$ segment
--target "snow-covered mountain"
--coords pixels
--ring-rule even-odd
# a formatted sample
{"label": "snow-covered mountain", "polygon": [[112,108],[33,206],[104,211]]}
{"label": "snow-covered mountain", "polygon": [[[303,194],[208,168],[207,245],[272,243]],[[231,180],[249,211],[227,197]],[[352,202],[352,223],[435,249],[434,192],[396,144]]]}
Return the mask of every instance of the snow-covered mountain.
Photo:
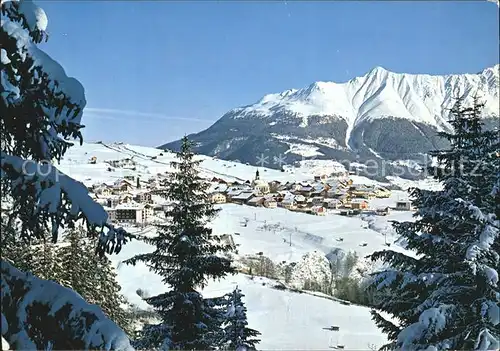
{"label": "snow-covered mountain", "polygon": [[[430,150],[444,146],[444,141],[436,136],[436,132],[448,128],[448,111],[459,94],[465,98],[465,104],[471,104],[476,93],[485,104],[484,113],[485,122],[489,127],[498,123],[499,111],[499,64],[475,74],[438,75],[395,73],[378,66],[366,74],[344,83],[326,82],[316,82],[302,89],[292,89],[279,93],[266,95],[254,104],[232,109],[207,130],[189,136],[198,143],[198,152],[223,158],[256,164],[260,155],[268,156],[269,166],[273,166],[272,161],[275,157],[285,156],[288,163],[305,158],[332,158],[338,160],[360,160],[375,159],[398,160],[415,159]],[[161,147],[177,149],[179,142],[172,142]]]}

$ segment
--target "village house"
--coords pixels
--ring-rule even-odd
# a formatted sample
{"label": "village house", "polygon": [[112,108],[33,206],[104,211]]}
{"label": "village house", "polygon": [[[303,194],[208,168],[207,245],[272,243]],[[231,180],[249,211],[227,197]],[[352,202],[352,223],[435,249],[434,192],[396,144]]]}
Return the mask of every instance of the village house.
{"label": "village house", "polygon": [[316,215],[323,216],[326,214],[326,211],[324,207],[322,206],[314,206],[312,207],[311,208],[311,212]]}
{"label": "village house", "polygon": [[134,199],[134,195],[133,195],[130,193],[124,193],[126,194],[121,194],[119,197],[119,203],[131,203],[135,201]]}
{"label": "village house", "polygon": [[338,209],[342,206],[342,202],[338,199],[325,199],[324,203],[322,204],[326,207],[330,209]]}
{"label": "village house", "polygon": [[296,203],[299,204],[305,204],[307,202],[307,198],[305,196],[301,195],[296,195],[294,198]]}
{"label": "village house", "polygon": [[317,185],[319,186],[314,186],[313,190],[310,194],[311,197],[322,197],[322,198],[326,197],[328,192],[324,185]]}
{"label": "village house", "polygon": [[291,210],[296,208],[296,203],[293,197],[286,197],[288,198],[284,198],[280,203],[280,206],[286,209]]}
{"label": "village house", "polygon": [[264,207],[269,208],[277,208],[277,201],[272,198],[268,198],[264,200]]}
{"label": "village house", "polygon": [[227,184],[217,183],[213,184],[212,184],[209,190],[210,193],[223,193],[228,191],[228,187]]}
{"label": "village house", "polygon": [[361,210],[368,209],[369,205],[368,201],[366,199],[362,198],[354,198],[349,201],[350,206],[349,207],[353,209]]}
{"label": "village house", "polygon": [[301,186],[298,190],[297,188],[296,193],[301,195],[305,197],[309,197],[311,194],[313,190],[313,187],[309,185],[305,186]]}
{"label": "village house", "polygon": [[256,196],[247,201],[247,205],[252,206],[258,207],[263,206],[263,205],[265,201],[264,197],[258,196]]}
{"label": "village house", "polygon": [[312,205],[322,205],[325,199],[323,199],[325,198],[320,196],[317,196],[310,198],[310,203],[311,201]]}
{"label": "village house", "polygon": [[412,207],[411,205],[411,201],[405,200],[403,201],[398,201],[397,200],[395,209],[401,211],[410,211]]}
{"label": "village house", "polygon": [[252,192],[241,192],[241,193],[235,196],[231,197],[231,202],[242,205],[246,203],[252,198],[256,195]]}
{"label": "village house", "polygon": [[222,193],[218,192],[214,193],[213,192],[210,196],[210,199],[211,203],[215,204],[219,204],[226,203],[227,201],[226,195]]}
{"label": "village house", "polygon": [[130,182],[124,179],[122,179],[116,183],[113,189],[115,193],[124,193],[132,191],[134,188],[133,184]]}
{"label": "village house", "polygon": [[120,205],[120,197],[116,195],[112,195],[106,198],[107,202],[107,206],[111,208],[115,208],[119,203]]}
{"label": "village house", "polygon": [[141,193],[137,193],[134,197],[134,200],[137,202],[146,204],[147,203],[152,203],[152,196],[151,192],[139,192]]}
{"label": "village house", "polygon": [[349,189],[349,191],[352,197],[357,198],[372,199],[375,197],[374,188],[370,186],[368,186],[361,184],[355,184],[357,185],[352,185]]}
{"label": "village house", "polygon": [[389,198],[391,195],[391,191],[385,188],[378,186],[380,187],[376,187],[376,188],[374,191],[375,196],[378,198]]}
{"label": "village house", "polygon": [[112,188],[106,184],[104,183],[101,184],[94,187],[93,192],[101,197],[106,197],[111,195],[112,193]]}
{"label": "village house", "polygon": [[235,197],[239,195],[243,192],[243,190],[236,188],[229,188],[226,194],[227,200],[228,201],[230,201]]}

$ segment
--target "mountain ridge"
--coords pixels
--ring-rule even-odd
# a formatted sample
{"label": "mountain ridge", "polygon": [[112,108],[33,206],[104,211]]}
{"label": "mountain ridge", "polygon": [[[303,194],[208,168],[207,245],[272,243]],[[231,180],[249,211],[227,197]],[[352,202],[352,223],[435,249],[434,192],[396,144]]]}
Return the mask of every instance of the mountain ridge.
{"label": "mountain ridge", "polygon": [[[196,151],[203,154],[255,164],[259,155],[268,154],[271,158],[286,154],[291,163],[305,158],[303,148],[313,148],[306,153],[317,158],[340,160],[364,160],[376,158],[394,161],[420,158],[430,150],[443,147],[447,144],[437,136],[437,131],[449,130],[448,115],[456,97],[460,95],[464,100],[464,104],[471,104],[476,94],[485,105],[483,112],[485,122],[490,128],[499,122],[499,77],[500,65],[496,64],[476,74],[461,74],[439,75],[395,73],[377,65],[363,76],[354,78],[343,83],[316,81],[300,89],[289,89],[276,93],[267,94],[254,103],[229,110],[207,130],[189,136],[198,144]],[[176,149],[180,143],[176,141],[159,147]]]}

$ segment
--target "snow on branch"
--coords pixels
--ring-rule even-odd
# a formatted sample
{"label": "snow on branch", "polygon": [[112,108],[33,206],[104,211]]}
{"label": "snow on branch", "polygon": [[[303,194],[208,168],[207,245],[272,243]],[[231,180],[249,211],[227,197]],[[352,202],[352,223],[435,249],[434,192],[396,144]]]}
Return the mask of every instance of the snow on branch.
{"label": "snow on branch", "polygon": [[57,227],[73,223],[79,219],[84,219],[91,229],[101,228],[99,252],[118,253],[121,249],[122,245],[127,241],[127,237],[134,237],[121,228],[114,228],[108,221],[108,215],[102,206],[95,202],[88,194],[88,190],[86,186],[61,172],[56,167],[49,163],[39,163],[1,152],[1,178],[10,180],[13,196],[21,198],[29,190],[29,194],[35,201],[35,208],[32,214],[41,222],[57,223],[53,229],[53,241],[57,240]]}
{"label": "snow on branch", "polygon": [[2,335],[13,349],[45,349],[114,350],[133,351],[127,336],[116,324],[107,318],[98,306],[89,304],[77,293],[52,281],[44,280],[18,270],[6,261],[1,260],[1,307]]}

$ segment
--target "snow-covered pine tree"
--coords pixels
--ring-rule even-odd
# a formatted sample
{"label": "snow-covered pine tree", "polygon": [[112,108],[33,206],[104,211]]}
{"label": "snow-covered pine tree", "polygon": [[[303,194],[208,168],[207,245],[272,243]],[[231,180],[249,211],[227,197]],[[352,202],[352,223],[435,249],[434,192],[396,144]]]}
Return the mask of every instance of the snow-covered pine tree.
{"label": "snow-covered pine tree", "polygon": [[1,317],[2,335],[13,350],[102,350],[133,351],[128,338],[118,326],[106,317],[98,306],[89,304],[71,289],[63,287],[55,282],[41,279],[29,273],[21,272],[6,261],[2,261],[0,268],[1,273],[0,288],[2,293],[1,308]]}
{"label": "snow-covered pine tree", "polygon": [[255,339],[256,336],[260,335],[260,332],[247,327],[248,323],[247,321],[246,308],[242,299],[243,295],[240,289],[237,286],[234,291],[226,295],[227,299],[227,308],[225,317],[224,332],[221,344],[224,350],[255,350],[255,345],[259,343],[260,339]]}
{"label": "snow-covered pine tree", "polygon": [[57,254],[53,243],[45,241],[43,241],[39,244],[30,247],[31,255],[32,259],[31,264],[32,267],[28,271],[32,273],[41,279],[52,280],[59,282],[62,274],[63,274],[63,270],[60,259]]}
{"label": "snow-covered pine tree", "polygon": [[[460,98],[451,111],[453,132],[441,134],[450,141],[450,149],[432,153],[438,158],[439,166],[434,172],[435,178],[443,183],[443,190],[435,191],[412,189],[413,203],[417,209],[415,222],[395,223],[395,229],[408,243],[407,248],[416,251],[416,257],[390,250],[374,253],[372,260],[382,259],[387,265],[386,269],[374,275],[371,287],[376,289],[373,316],[377,324],[387,334],[390,341],[386,348],[395,349],[430,350],[459,349],[491,350],[499,348],[499,312],[500,292],[498,287],[499,255],[499,221],[495,214],[499,212],[494,197],[499,195],[493,191],[499,180],[498,140],[494,133],[484,132],[480,118],[481,105],[476,102],[472,108],[463,108]],[[379,311],[385,312],[398,320],[398,325],[382,316]]]}
{"label": "snow-covered pine tree", "polygon": [[121,293],[121,287],[118,283],[117,279],[117,275],[111,261],[105,256],[101,257],[97,256],[93,256],[97,266],[96,273],[97,273],[96,280],[98,283],[98,287],[94,293],[95,295],[96,303],[111,320],[112,320],[130,336],[134,335],[134,329],[130,314],[125,307],[130,305]]}
{"label": "snow-covered pine tree", "polygon": [[125,240],[126,233],[121,229],[116,229],[107,222],[107,212],[91,199],[85,186],[59,171],[52,163],[60,161],[66,151],[73,145],[69,140],[75,139],[82,143],[81,124],[82,113],[86,103],[84,89],[76,79],[68,77],[60,65],[37,47],[38,43],[48,39],[46,29],[48,21],[45,12],[29,0],[1,2],[1,18],[0,39],[2,43],[1,60],[0,109],[3,113],[0,120],[1,150],[1,182],[2,198],[8,197],[12,205],[11,217],[19,221],[21,236],[27,241],[45,231],[52,232],[52,240],[56,242],[58,229],[63,226],[72,226],[77,219],[84,219],[92,233],[100,232],[99,249],[102,254],[105,250],[118,252]]}
{"label": "snow-covered pine tree", "polygon": [[[83,109],[86,103],[83,86],[75,79],[68,77],[60,65],[36,46],[48,38],[46,31],[48,21],[45,12],[28,0],[1,2],[1,18],[0,37],[1,47],[0,108],[1,164],[0,185],[2,193],[2,209],[4,201],[9,203],[11,221],[25,243],[29,243],[47,230],[52,233],[52,242],[57,241],[59,227],[72,227],[78,219],[85,220],[92,234],[99,234],[98,252],[118,252],[126,239],[126,233],[120,228],[115,228],[107,222],[108,216],[105,210],[88,196],[88,190],[84,185],[59,171],[51,162],[59,162],[68,148],[72,146],[71,139],[82,141],[80,129]],[[2,325],[16,326],[5,333],[7,341],[12,346],[19,345],[21,333],[26,339],[31,327],[17,312],[19,297],[10,298],[3,288],[1,297],[2,307]],[[34,297],[29,290],[35,286],[30,275],[17,274],[14,268],[2,259],[5,274],[15,275],[15,279],[2,279],[2,287]],[[82,308],[83,304],[70,305],[77,300],[71,299],[65,307],[60,320],[54,321],[63,325],[57,334],[59,339],[67,338],[73,340],[76,334],[70,335],[72,326],[67,325],[67,314],[79,315],[81,311],[72,308]],[[28,344],[28,349],[48,347],[55,334],[53,330],[46,329],[47,324],[40,324],[37,336],[37,347]],[[40,300],[30,302],[41,308],[50,308],[54,297],[49,290],[44,294],[35,294]],[[81,321],[86,324],[79,335],[97,320],[105,317],[101,314],[87,313],[81,316]],[[55,295],[61,286],[49,284]],[[2,251],[10,249],[2,246]]]}
{"label": "snow-covered pine tree", "polygon": [[155,247],[155,251],[136,256],[124,262],[131,264],[142,261],[154,272],[161,276],[163,281],[171,290],[156,296],[145,299],[161,317],[162,321],[159,325],[146,325],[144,329],[144,337],[138,346],[148,348],[200,349],[205,350],[213,348],[218,342],[209,337],[218,333],[212,329],[217,324],[210,309],[210,303],[206,303],[198,289],[203,288],[210,279],[221,278],[235,271],[229,260],[217,255],[229,250],[229,246],[221,244],[218,237],[212,235],[212,229],[207,227],[208,222],[214,218],[218,212],[209,201],[207,190],[209,184],[199,176],[199,161],[194,160],[191,142],[184,136],[180,150],[176,155],[177,161],[171,163],[173,170],[163,184],[165,190],[164,196],[173,203],[165,213],[166,223],[157,226],[157,236],[144,240]]}
{"label": "snow-covered pine tree", "polygon": [[1,260],[5,260],[19,269],[25,272],[30,271],[33,265],[32,262],[32,256],[31,247],[26,245],[22,240],[15,229],[9,225],[8,221],[4,216],[4,212],[2,208],[2,214],[0,232],[1,232],[0,239],[0,248]]}
{"label": "snow-covered pine tree", "polygon": [[99,283],[96,278],[98,273],[96,273],[97,267],[93,255],[88,253],[93,251],[85,242],[83,235],[83,231],[81,227],[68,230],[65,234],[63,244],[58,252],[58,257],[61,262],[63,272],[59,279],[60,284],[69,287],[77,292],[90,303],[97,303],[93,293]]}
{"label": "snow-covered pine tree", "polygon": [[94,244],[88,239],[83,226],[67,231],[65,238],[65,245],[61,246],[57,251],[57,256],[62,268],[62,274],[54,278],[48,277],[44,279],[54,279],[61,284],[74,290],[82,296],[87,302],[98,305],[106,315],[125,331],[128,335],[132,335],[132,325],[127,312],[124,307],[128,303],[120,292],[121,288],[117,281],[115,272],[111,262],[106,256],[101,257],[87,253],[93,252],[95,248]]}

